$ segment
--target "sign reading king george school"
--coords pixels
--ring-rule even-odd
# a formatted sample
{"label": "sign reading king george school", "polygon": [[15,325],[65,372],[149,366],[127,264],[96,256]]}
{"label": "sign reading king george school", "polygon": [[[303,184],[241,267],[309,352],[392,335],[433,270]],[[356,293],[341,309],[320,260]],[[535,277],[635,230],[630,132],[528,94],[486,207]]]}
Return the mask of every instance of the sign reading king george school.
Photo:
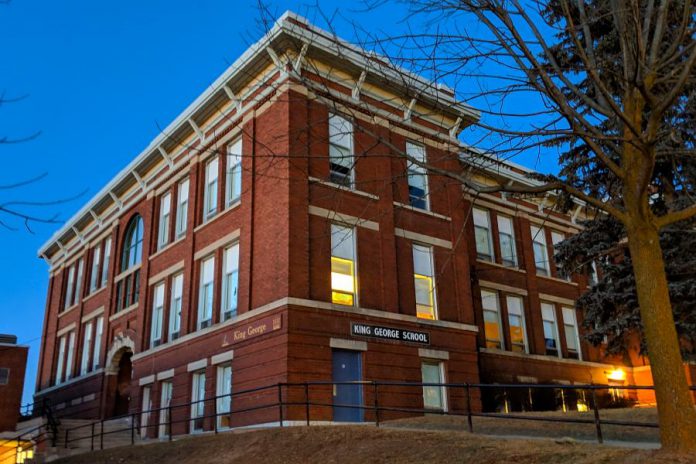
{"label": "sign reading king george school", "polygon": [[415,331],[397,328],[371,325],[359,323],[351,323],[351,335],[354,336],[375,338],[383,340],[389,340],[407,342],[430,345],[430,336],[428,332]]}

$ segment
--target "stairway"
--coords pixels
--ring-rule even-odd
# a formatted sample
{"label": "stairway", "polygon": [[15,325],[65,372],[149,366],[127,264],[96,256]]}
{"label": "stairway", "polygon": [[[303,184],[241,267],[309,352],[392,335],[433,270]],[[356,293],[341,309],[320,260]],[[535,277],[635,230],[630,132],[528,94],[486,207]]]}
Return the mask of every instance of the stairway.
{"label": "stairway", "polygon": [[[35,462],[50,462],[59,458],[89,452],[93,450],[106,449],[125,446],[140,442],[139,429],[132,430],[132,423],[130,417],[116,419],[107,420],[102,423],[89,420],[67,419],[61,419],[61,423],[58,429],[55,446],[49,446],[40,460],[36,459]],[[103,423],[103,440],[101,435]],[[94,437],[91,436],[94,430]],[[66,444],[66,434],[67,436],[67,447]]]}

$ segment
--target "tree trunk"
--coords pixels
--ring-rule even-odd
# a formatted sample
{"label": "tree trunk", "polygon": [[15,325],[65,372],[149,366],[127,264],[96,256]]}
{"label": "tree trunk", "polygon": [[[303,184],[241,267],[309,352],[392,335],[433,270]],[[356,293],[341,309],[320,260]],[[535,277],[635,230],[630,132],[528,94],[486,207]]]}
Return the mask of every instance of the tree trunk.
{"label": "tree trunk", "polygon": [[627,224],[628,243],[635,276],[638,300],[657,399],[661,442],[663,449],[679,451],[696,451],[696,412],[688,386],[681,354],[670,301],[662,251],[657,228],[647,221],[639,224]]}

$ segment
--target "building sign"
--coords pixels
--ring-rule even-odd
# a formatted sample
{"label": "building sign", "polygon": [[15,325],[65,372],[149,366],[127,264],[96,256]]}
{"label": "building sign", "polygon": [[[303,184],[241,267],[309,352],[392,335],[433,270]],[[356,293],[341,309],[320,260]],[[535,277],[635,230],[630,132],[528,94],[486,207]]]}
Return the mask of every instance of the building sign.
{"label": "building sign", "polygon": [[397,328],[370,325],[359,323],[351,323],[351,335],[354,336],[375,338],[383,340],[389,340],[416,343],[430,345],[430,334],[426,332],[415,331]]}
{"label": "building sign", "polygon": [[234,329],[233,334],[233,343],[240,342],[247,340],[281,329],[282,327],[282,315],[274,315],[248,324],[239,328]]}

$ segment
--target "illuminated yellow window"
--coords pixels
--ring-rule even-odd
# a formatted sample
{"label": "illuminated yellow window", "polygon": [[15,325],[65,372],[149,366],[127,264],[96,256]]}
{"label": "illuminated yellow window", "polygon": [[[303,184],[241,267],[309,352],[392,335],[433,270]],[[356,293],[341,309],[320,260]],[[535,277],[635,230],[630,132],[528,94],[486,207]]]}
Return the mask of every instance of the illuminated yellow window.
{"label": "illuminated yellow window", "polygon": [[414,244],[413,247],[414,272],[414,279],[415,293],[417,317],[427,319],[433,320],[437,318],[436,311],[435,284],[434,279],[432,249],[431,247]]}
{"label": "illuminated yellow window", "polygon": [[527,352],[527,351],[523,305],[522,298],[515,296],[508,296],[506,297],[511,346],[510,349],[516,352]]}
{"label": "illuminated yellow window", "polygon": [[504,349],[501,327],[500,311],[499,307],[498,296],[496,292],[485,290],[481,290],[481,295],[483,311],[484,325],[484,329],[487,348]]}
{"label": "illuminated yellow window", "polygon": [[355,253],[355,246],[354,231],[352,228],[336,225],[331,225],[331,243],[332,247],[331,266],[331,276],[332,302],[336,304],[347,305],[352,306],[356,304],[356,290]]}

